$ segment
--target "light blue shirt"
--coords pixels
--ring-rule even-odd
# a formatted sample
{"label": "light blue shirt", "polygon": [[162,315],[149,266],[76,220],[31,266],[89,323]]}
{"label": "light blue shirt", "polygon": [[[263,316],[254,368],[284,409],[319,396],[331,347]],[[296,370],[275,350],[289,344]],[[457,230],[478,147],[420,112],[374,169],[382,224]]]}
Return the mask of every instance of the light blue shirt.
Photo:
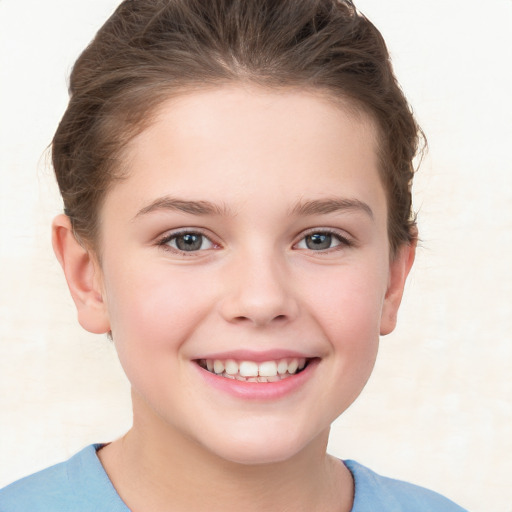
{"label": "light blue shirt", "polygon": [[[67,461],[56,465],[17,481],[0,490],[0,512],[130,512],[115,490],[97,456],[96,451],[101,445],[91,445],[81,451]],[[423,488],[404,482],[380,476],[354,461],[344,461],[353,476],[355,483],[355,496],[352,512],[466,512],[462,508],[438,494]]]}

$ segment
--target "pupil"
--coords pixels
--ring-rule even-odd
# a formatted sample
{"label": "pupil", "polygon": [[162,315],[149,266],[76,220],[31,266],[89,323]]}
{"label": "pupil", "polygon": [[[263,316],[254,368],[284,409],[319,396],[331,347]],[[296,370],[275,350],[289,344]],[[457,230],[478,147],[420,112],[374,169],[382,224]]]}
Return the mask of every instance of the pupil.
{"label": "pupil", "polygon": [[306,245],[309,249],[316,250],[328,249],[331,246],[332,236],[328,234],[315,233],[306,237]]}
{"label": "pupil", "polygon": [[181,250],[186,251],[192,251],[200,249],[202,244],[202,235],[192,234],[186,234],[181,236],[177,237],[176,242],[177,247]]}

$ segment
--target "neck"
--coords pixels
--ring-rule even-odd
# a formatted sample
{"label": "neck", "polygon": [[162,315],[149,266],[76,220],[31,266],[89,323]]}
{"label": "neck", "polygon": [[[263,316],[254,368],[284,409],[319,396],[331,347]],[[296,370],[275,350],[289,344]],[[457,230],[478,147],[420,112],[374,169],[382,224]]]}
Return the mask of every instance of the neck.
{"label": "neck", "polygon": [[221,458],[160,422],[150,424],[134,416],[134,427],[122,438],[99,451],[100,459],[120,496],[133,512],[151,512],[203,510],[229,512],[235,511],[254,512],[264,510],[275,511],[311,511],[347,512],[351,509],[353,498],[353,482],[349,472],[342,463],[326,454],[328,431],[322,433],[301,451],[284,461],[253,465],[235,463]]}

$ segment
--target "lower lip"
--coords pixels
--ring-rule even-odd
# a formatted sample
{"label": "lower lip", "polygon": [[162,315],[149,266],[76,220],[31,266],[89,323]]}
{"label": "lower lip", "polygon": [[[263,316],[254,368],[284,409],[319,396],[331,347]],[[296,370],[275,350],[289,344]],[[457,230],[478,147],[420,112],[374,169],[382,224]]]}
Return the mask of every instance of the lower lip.
{"label": "lower lip", "polygon": [[280,380],[276,382],[265,382],[261,383],[240,381],[220,376],[206,370],[197,364],[195,365],[200,373],[201,376],[208,384],[222,392],[229,394],[238,398],[265,401],[277,400],[298,390],[311,378],[319,362],[319,359],[312,359],[305,368],[301,372],[289,377]]}

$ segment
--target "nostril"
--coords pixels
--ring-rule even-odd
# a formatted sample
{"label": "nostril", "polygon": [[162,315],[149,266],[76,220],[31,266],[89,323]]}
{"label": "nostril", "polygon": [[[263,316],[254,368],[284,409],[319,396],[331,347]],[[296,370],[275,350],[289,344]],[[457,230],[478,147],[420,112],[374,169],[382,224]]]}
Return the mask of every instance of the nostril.
{"label": "nostril", "polygon": [[[234,318],[233,317],[233,321],[238,322],[245,322],[249,321],[250,322],[254,322],[254,320],[248,316],[243,316],[241,315]],[[282,322],[287,320],[287,315],[282,314],[274,317],[270,319],[271,323],[273,321],[277,321]],[[255,323],[260,323],[257,319]],[[266,319],[264,322],[260,322],[263,323],[267,323]]]}
{"label": "nostril", "polygon": [[293,297],[287,294],[282,293],[278,294],[265,287],[259,287],[263,289],[254,289],[246,286],[239,290],[235,290],[235,293],[229,293],[219,304],[219,311],[222,317],[230,323],[244,325],[253,324],[259,326],[268,325],[273,323],[277,325],[283,325],[297,317],[298,307]]}
{"label": "nostril", "polygon": [[233,318],[233,321],[238,322],[250,321],[250,318],[249,318],[245,316],[238,316]]}

